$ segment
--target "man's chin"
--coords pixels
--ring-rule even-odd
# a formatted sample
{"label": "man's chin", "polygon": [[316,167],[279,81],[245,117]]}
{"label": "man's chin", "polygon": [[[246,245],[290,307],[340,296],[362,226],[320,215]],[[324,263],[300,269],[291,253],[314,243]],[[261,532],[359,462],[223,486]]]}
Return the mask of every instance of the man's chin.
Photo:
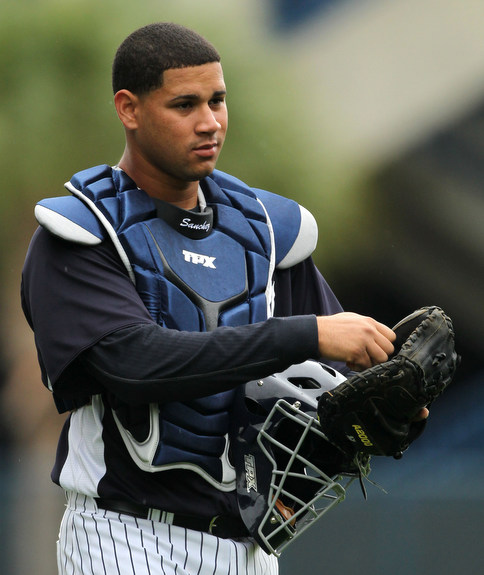
{"label": "man's chin", "polygon": [[201,169],[193,170],[191,173],[187,178],[188,181],[197,181],[202,179],[212,174],[215,168],[216,163],[212,163],[214,164],[204,166],[199,168]]}

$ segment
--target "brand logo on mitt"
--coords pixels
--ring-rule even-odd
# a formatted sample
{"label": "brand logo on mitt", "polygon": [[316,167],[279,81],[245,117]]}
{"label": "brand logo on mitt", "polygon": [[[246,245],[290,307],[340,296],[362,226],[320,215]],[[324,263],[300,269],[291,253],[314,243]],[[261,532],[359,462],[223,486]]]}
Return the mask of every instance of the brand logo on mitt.
{"label": "brand logo on mitt", "polygon": [[246,480],[246,488],[249,493],[252,488],[257,493],[257,481],[256,474],[255,459],[253,455],[245,455],[244,457]]}
{"label": "brand logo on mitt", "polygon": [[183,255],[186,262],[190,262],[194,264],[201,264],[205,267],[210,267],[208,268],[217,269],[213,262],[217,258],[191,252],[186,250],[182,250]]}
{"label": "brand logo on mitt", "polygon": [[356,432],[361,442],[366,446],[373,446],[373,444],[368,437],[362,428],[358,425],[352,425],[352,426]]}

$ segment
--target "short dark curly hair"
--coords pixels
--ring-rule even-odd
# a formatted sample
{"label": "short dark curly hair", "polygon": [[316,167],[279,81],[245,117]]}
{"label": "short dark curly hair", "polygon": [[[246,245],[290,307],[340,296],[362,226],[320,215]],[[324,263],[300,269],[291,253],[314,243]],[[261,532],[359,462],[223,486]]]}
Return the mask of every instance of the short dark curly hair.
{"label": "short dark curly hair", "polygon": [[163,72],[168,69],[174,69],[201,65],[213,62],[220,62],[220,55],[211,43],[197,33],[181,25],[165,22],[160,22],[147,25],[136,30],[127,37],[118,48],[113,62],[112,73],[112,83],[113,93],[126,89],[138,95],[147,93],[162,86],[163,82]]}

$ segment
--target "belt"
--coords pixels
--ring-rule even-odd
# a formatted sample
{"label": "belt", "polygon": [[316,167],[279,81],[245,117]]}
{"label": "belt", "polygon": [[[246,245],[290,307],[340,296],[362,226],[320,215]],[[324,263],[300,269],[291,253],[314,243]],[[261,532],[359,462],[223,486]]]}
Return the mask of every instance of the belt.
{"label": "belt", "polygon": [[138,518],[161,522],[184,528],[208,533],[224,539],[234,539],[248,537],[249,533],[245,525],[240,518],[227,516],[217,516],[210,518],[205,518],[187,515],[170,513],[131,502],[104,498],[95,498],[98,508],[132,516]]}

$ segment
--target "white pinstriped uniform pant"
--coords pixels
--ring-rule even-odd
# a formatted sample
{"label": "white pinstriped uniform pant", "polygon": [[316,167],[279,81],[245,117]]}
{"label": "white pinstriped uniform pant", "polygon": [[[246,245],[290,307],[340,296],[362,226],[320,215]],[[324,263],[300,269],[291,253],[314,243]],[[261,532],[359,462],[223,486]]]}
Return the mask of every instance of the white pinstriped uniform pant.
{"label": "white pinstriped uniform pant", "polygon": [[278,575],[277,559],[265,552],[249,540],[230,540],[160,522],[142,519],[97,508],[94,499],[76,493],[68,493],[66,510],[61,524],[57,549],[57,555],[59,575]]}

